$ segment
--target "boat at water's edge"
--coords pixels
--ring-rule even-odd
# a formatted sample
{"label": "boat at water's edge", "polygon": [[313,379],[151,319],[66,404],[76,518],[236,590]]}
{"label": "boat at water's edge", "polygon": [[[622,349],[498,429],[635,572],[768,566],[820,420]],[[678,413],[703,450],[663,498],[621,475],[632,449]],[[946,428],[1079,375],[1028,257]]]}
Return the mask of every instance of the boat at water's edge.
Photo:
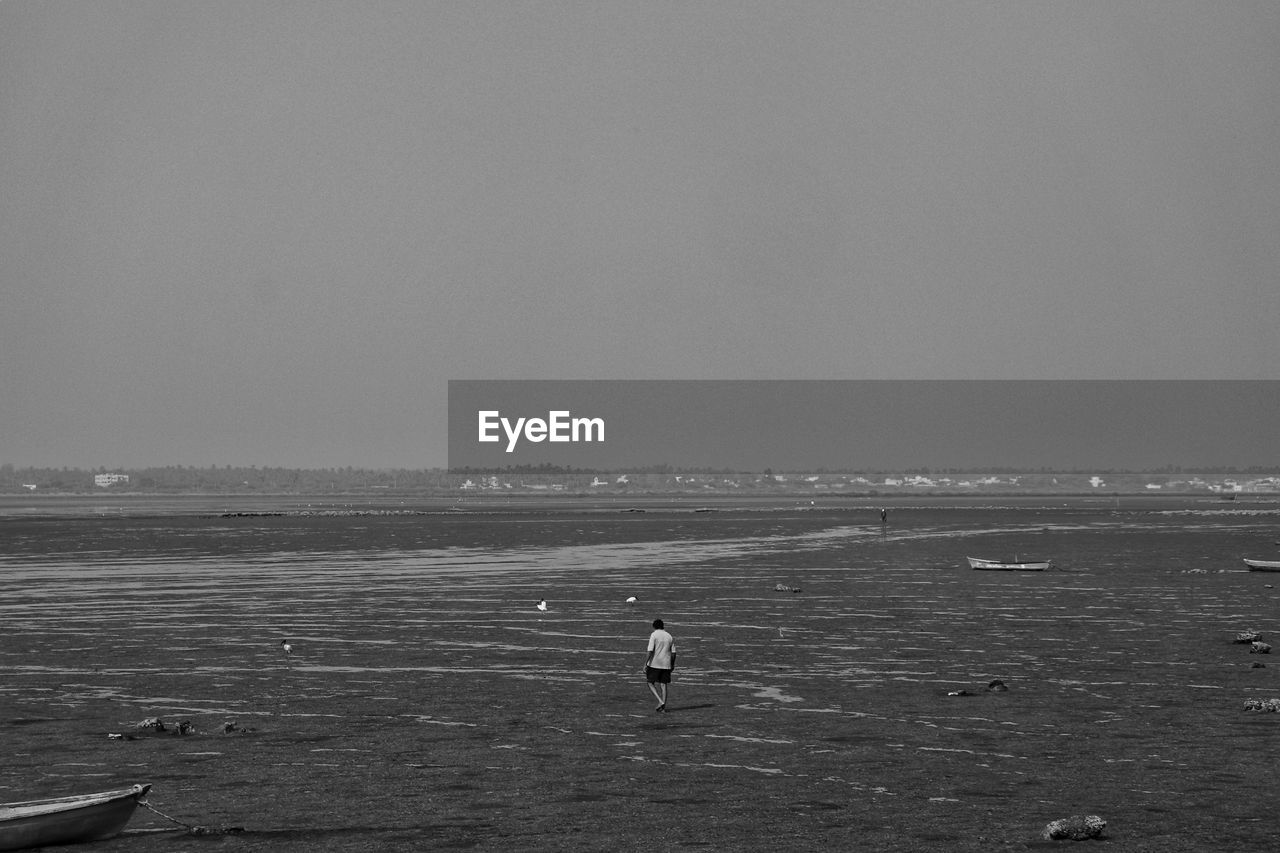
{"label": "boat at water's edge", "polygon": [[117,835],[129,821],[139,803],[150,789],[150,784],[136,784],[128,788],[73,796],[0,804],[0,851],[20,850],[57,844],[68,844],[102,840]]}
{"label": "boat at water's edge", "polygon": [[1051,561],[1043,560],[1024,561],[1020,560],[990,560],[971,557],[967,557],[970,567],[977,570],[1016,571],[1044,571],[1051,567]]}
{"label": "boat at water's edge", "polygon": [[1244,558],[1244,562],[1248,567],[1250,571],[1261,571],[1280,572],[1280,561],[1270,560],[1261,560]]}

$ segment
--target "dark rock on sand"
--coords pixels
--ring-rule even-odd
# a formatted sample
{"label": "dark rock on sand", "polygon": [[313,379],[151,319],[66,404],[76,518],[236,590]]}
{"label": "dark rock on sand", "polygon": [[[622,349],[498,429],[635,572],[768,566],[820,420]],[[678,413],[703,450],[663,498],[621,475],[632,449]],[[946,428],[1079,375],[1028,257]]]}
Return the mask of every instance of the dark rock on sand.
{"label": "dark rock on sand", "polygon": [[[988,683],[984,689],[987,692],[1004,692],[1009,689],[1001,679],[994,679]],[[972,696],[976,694],[964,689],[947,692],[947,696]]]}
{"label": "dark rock on sand", "polygon": [[1261,639],[1261,634],[1256,631],[1245,631],[1237,634],[1233,642],[1237,644],[1248,644],[1262,640]]}
{"label": "dark rock on sand", "polygon": [[[987,684],[984,689],[987,692],[1006,692],[1008,689],[1007,685],[1000,679],[994,679]],[[945,695],[950,696],[972,696],[976,694],[966,689],[961,689],[954,691],[950,691]]]}
{"label": "dark rock on sand", "polygon": [[1265,654],[1270,653],[1272,647],[1268,644],[1260,641],[1256,641],[1251,644],[1250,653]]}
{"label": "dark rock on sand", "polygon": [[1106,821],[1098,815],[1077,815],[1050,822],[1042,832],[1042,837],[1047,840],[1083,840],[1100,838],[1106,826]]}
{"label": "dark rock on sand", "polygon": [[167,726],[161,718],[151,716],[136,724],[135,728],[144,732],[148,731],[156,733],[168,733],[182,736],[195,733],[194,724],[189,720],[182,720],[172,726]]}
{"label": "dark rock on sand", "polygon": [[1244,703],[1244,709],[1248,711],[1273,712],[1280,712],[1280,698],[1273,698],[1269,699],[1247,699]]}
{"label": "dark rock on sand", "polygon": [[205,836],[218,835],[239,834],[244,832],[244,828],[240,826],[213,827],[202,825],[196,825],[188,828],[187,834],[193,836]]}

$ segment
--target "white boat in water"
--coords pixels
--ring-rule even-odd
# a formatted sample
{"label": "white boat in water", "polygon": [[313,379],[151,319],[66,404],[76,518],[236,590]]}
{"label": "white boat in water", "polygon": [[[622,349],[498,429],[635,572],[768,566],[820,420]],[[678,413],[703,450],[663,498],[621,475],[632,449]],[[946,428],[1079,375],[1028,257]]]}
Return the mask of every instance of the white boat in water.
{"label": "white boat in water", "polygon": [[1244,562],[1248,567],[1250,571],[1261,571],[1280,572],[1280,561],[1270,560],[1261,560],[1245,558]]}
{"label": "white boat in water", "polygon": [[1044,571],[1051,567],[1051,561],[1045,560],[1021,560],[1017,558],[1010,560],[992,560],[969,557],[967,559],[971,567],[976,570],[1017,571]]}

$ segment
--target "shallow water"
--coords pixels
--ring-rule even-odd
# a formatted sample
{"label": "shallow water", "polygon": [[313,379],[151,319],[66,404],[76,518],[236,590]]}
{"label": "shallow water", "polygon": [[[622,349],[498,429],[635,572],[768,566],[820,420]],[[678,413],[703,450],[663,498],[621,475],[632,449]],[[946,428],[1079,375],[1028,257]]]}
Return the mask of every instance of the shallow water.
{"label": "shallow water", "polygon": [[[1239,558],[1274,550],[1280,507],[1264,501],[1225,510],[1216,502],[1167,500],[1120,508],[1081,501],[986,503],[941,500],[894,506],[885,529],[871,506],[726,505],[715,512],[655,506],[642,513],[595,507],[316,515],[289,505],[281,515],[202,513],[10,513],[1,517],[0,719],[10,722],[0,793],[8,801],[149,780],[165,810],[251,827],[219,841],[239,849],[416,849],[422,844],[490,849],[640,849],[648,846],[613,822],[619,812],[684,844],[764,850],[757,825],[763,814],[799,849],[871,843],[867,849],[1028,845],[1047,821],[1076,812],[1103,813],[1126,850],[1155,838],[1163,849],[1200,849],[1232,819],[1231,849],[1269,849],[1278,828],[1262,797],[1241,797],[1241,783],[1271,773],[1265,750],[1280,716],[1242,713],[1243,699],[1280,694],[1269,668],[1231,639],[1243,629],[1275,630],[1277,597],[1267,574],[1244,572]],[[660,615],[677,636],[679,662],[669,714],[656,717],[640,673],[649,621]],[[1055,572],[972,572],[963,558],[1015,554],[1054,558]],[[146,717],[193,720],[198,735],[107,742]],[[263,780],[292,793],[283,803],[236,797]],[[528,797],[559,805],[559,819],[529,818]],[[176,843],[139,832],[129,848]],[[164,826],[141,812],[131,827]],[[655,792],[674,786],[679,806]]]}

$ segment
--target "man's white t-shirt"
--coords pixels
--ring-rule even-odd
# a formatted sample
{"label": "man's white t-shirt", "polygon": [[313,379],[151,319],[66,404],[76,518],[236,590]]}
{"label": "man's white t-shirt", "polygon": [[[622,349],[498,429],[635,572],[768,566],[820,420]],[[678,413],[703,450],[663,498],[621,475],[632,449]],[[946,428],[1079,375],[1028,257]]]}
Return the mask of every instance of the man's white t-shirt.
{"label": "man's white t-shirt", "polygon": [[653,652],[653,656],[648,665],[656,669],[673,669],[672,659],[675,652],[673,636],[663,629],[657,629],[651,634],[648,644],[648,651]]}

